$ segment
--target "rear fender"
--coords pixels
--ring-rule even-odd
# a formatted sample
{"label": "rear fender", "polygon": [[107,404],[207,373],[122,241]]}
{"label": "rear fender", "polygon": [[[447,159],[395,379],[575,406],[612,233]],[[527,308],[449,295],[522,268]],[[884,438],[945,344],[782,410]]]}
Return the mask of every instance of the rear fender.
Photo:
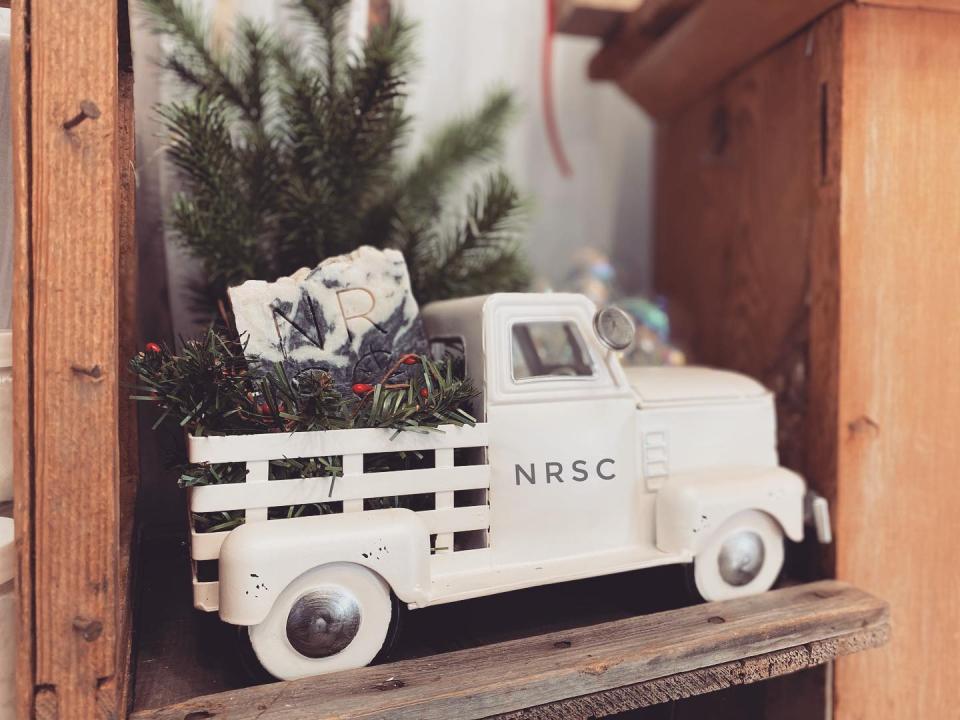
{"label": "rear fender", "polygon": [[413,511],[405,509],[360,511],[245,524],[231,532],[223,542],[219,560],[219,613],[222,620],[237,625],[256,625],[264,620],[277,597],[290,582],[312,568],[334,562],[352,562],[369,568],[381,575],[402,602],[413,603],[425,600],[429,586],[429,536],[426,527]]}
{"label": "rear fender", "polygon": [[672,475],[658,495],[656,509],[658,548],[664,552],[695,554],[704,541],[730,517],[744,510],[758,510],[767,513],[778,521],[787,537],[796,542],[803,540],[803,522],[805,483],[800,476],[782,467],[734,467]]}

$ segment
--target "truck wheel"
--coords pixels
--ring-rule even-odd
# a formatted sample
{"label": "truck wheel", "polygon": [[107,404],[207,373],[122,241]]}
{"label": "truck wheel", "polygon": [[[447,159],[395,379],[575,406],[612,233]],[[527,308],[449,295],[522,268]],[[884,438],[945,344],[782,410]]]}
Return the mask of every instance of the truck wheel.
{"label": "truck wheel", "polygon": [[693,575],[696,588],[703,599],[709,601],[729,599],[751,595],[766,591],[773,585],[780,573],[784,560],[783,532],[779,524],[767,514],[759,511],[747,511],[736,515],[723,524],[707,541],[694,558]]}
{"label": "truck wheel", "polygon": [[317,675],[365,666],[387,651],[395,637],[400,613],[399,603],[384,580],[370,569],[351,563],[333,563],[307,571],[284,589],[263,622],[248,629],[250,644],[259,663],[272,676],[284,680]]}

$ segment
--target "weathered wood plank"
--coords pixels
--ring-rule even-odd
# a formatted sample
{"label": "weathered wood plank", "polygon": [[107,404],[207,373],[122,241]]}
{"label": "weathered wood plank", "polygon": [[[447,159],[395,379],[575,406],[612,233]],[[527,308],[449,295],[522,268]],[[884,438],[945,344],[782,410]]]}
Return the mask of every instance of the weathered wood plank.
{"label": "weathered wood plank", "polygon": [[17,436],[16,515],[21,560],[20,597],[22,609],[20,707],[25,717],[101,717],[117,711],[118,507],[118,404],[117,283],[119,238],[117,0],[64,4],[47,0],[24,0],[15,7],[18,58],[14,84],[18,121],[14,128],[17,160],[17,296],[15,335],[18,373],[16,419]]}
{"label": "weathered wood plank", "polygon": [[19,630],[16,667],[17,717],[29,718],[33,710],[34,679],[33,604],[34,565],[33,548],[33,428],[32,359],[33,325],[32,299],[33,293],[32,230],[30,210],[32,204],[31,141],[32,130],[30,120],[31,106],[29,48],[29,29],[25,3],[21,2],[11,13],[10,73],[11,77],[11,131],[14,190],[14,279],[17,289],[12,298],[14,402],[13,426],[14,470],[14,510],[17,563],[16,583]]}
{"label": "weathered wood plank", "polygon": [[[841,0],[793,0],[789,2],[772,2],[768,0],[703,0],[684,15],[658,40],[650,45],[640,44],[632,62],[620,62],[621,69],[615,78],[619,86],[656,118],[670,117],[746,64],[802,28]],[[634,38],[628,33],[621,42],[627,45],[615,51],[629,55]]]}
{"label": "weathered wood plank", "polygon": [[[836,367],[836,333],[830,325],[838,289],[829,277],[838,228],[836,166],[839,132],[829,132],[839,116],[839,86],[833,74],[839,55],[839,31],[830,23],[819,23],[811,32],[797,36],[703,96],[659,129],[657,144],[657,191],[655,277],[657,292],[668,298],[679,336],[686,339],[697,362],[734,369],[755,376],[777,393],[779,447],[783,463],[806,474],[817,489],[828,495],[834,478],[808,462],[808,434],[830,435],[829,415],[816,412],[829,397],[823,394]],[[820,341],[814,348],[809,339],[815,330]]]}
{"label": "weathered wood plank", "polygon": [[[840,637],[808,643],[795,647],[691,671],[674,674],[597,693],[563,700],[496,716],[500,720],[588,720],[661,704],[784,676],[819,666],[836,658],[869,650],[885,644],[889,637],[889,626],[885,624],[856,631]],[[802,703],[804,699],[796,698],[794,704]]]}
{"label": "weathered wood plank", "polygon": [[[432,607],[407,614],[392,657],[395,661],[419,658],[588,625],[592,625],[691,605],[682,567],[668,566],[632,573],[595,578],[554,586],[546,586]],[[140,572],[137,636],[138,640],[135,710],[155,709],[201,696],[245,687],[251,683],[234,651],[235,627],[220,622],[215,614],[197,612],[192,608],[189,558],[181,521],[165,529],[145,530]],[[175,520],[185,515],[182,507]]]}
{"label": "weathered wood plank", "polygon": [[516,717],[578,717],[615,712],[678,697],[760,679],[824,662],[838,654],[883,644],[888,632],[888,608],[884,602],[843,583],[825,581],[776,591],[741,600],[702,605],[423,658],[322,677],[232,691],[133,715],[138,720],[180,720],[188,716],[228,716],[235,719],[362,718],[438,720],[456,717],[463,720],[510,714]]}
{"label": "weathered wood plank", "polygon": [[[960,354],[960,251],[960,208],[955,191],[960,170],[960,148],[954,138],[960,115],[960,14],[950,13],[862,6],[844,7],[841,165],[840,334],[837,446],[837,575],[883,594],[896,609],[902,632],[885,653],[837,664],[837,720],[956,717],[960,664],[939,659],[956,657],[956,640],[960,634],[960,575],[955,570],[955,534],[960,495],[955,469],[960,465],[960,388],[954,359]],[[925,668],[919,690],[914,669]]]}

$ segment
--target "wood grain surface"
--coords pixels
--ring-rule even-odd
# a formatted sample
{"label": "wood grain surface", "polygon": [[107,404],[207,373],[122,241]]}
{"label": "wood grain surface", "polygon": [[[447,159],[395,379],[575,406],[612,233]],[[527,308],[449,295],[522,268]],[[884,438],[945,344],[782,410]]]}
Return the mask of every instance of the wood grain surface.
{"label": "wood grain surface", "polygon": [[[639,43],[630,62],[621,61],[615,79],[619,86],[654,117],[668,118],[763,53],[797,32],[841,0],[703,0],[692,8],[653,44]],[[628,34],[620,41],[627,46],[615,51],[620,55],[628,55],[635,39]]]}
{"label": "wood grain surface", "polygon": [[14,483],[14,511],[17,558],[18,633],[16,666],[17,717],[28,718],[33,711],[35,646],[33,632],[34,561],[32,527],[34,454],[33,449],[33,388],[32,353],[33,321],[32,301],[34,284],[33,276],[31,207],[33,190],[31,168],[30,78],[28,27],[25,5],[21,4],[11,14],[10,74],[11,78],[11,128],[14,199],[14,277],[18,291],[13,293],[12,306],[13,338],[13,394],[15,411],[13,415]]}
{"label": "wood grain surface", "polygon": [[960,383],[955,360],[960,354],[960,207],[957,197],[960,147],[955,138],[960,116],[960,14],[851,5],[844,9],[840,266],[841,270],[838,459],[837,502],[835,506],[838,575],[889,599],[897,618],[897,639],[883,653],[837,664],[837,720],[956,717],[960,666],[955,660],[960,632],[960,574],[956,570],[956,534],[960,504],[958,423],[960,419]]}
{"label": "wood grain surface", "polygon": [[[118,315],[117,311],[119,226],[117,3],[106,0],[64,4],[47,0],[23,1],[14,6],[17,58],[14,77],[17,214],[17,274],[21,296],[15,308],[16,386],[15,511],[21,567],[19,590],[21,613],[20,709],[22,717],[111,717],[117,711],[118,505]],[[83,107],[88,116],[77,121]]]}
{"label": "wood grain surface", "polygon": [[[839,145],[830,139],[830,128],[839,118],[839,84],[830,81],[839,51],[838,22],[824,22],[784,44],[702,97],[659,129],[657,144],[657,197],[654,266],[656,291],[667,298],[676,336],[687,346],[696,362],[739,370],[758,378],[777,393],[779,447],[782,463],[809,475],[814,487],[831,497],[832,475],[821,473],[807,460],[826,423],[817,398],[807,389],[828,387],[836,370],[834,335],[827,335],[837,285],[814,286],[821,278],[812,270],[832,260],[819,257],[836,246],[837,209],[836,155]],[[825,351],[810,347],[810,332],[823,333]],[[811,404],[818,414],[808,423]],[[815,432],[817,439],[808,446],[807,437]]]}
{"label": "wood grain surface", "polygon": [[[960,16],[953,12],[851,3],[833,10],[808,30],[767,54],[660,126],[657,282],[689,312],[693,347],[703,360],[749,370],[780,390],[777,378],[764,372],[771,358],[789,356],[791,345],[803,364],[795,417],[780,398],[783,456],[832,500],[835,524],[835,566],[837,575],[890,601],[903,631],[885,652],[838,662],[835,689],[836,717],[845,720],[954,716],[960,673],[952,658],[960,628],[960,576],[951,571],[960,490],[952,474],[960,459],[955,429],[960,391],[950,359],[960,351],[960,251],[960,208],[954,196],[960,153],[952,136],[960,118]],[[801,319],[796,343],[790,340],[790,306]],[[927,668],[919,690],[913,668]]]}
{"label": "wood grain surface", "polygon": [[272,684],[205,697],[170,707],[133,714],[139,720],[158,720],[226,716],[236,719],[407,718],[422,720],[470,719],[495,716],[520,717],[595,717],[764,678],[821,663],[841,653],[871,648],[886,641],[889,617],[886,604],[846,584],[826,581],[780,590],[737,601],[707,604],[439,655],[299,681]]}

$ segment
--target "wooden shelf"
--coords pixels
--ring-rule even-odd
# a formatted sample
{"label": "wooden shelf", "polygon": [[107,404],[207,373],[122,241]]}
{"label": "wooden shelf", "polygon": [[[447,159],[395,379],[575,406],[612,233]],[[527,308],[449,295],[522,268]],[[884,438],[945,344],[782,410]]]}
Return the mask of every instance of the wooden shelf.
{"label": "wooden shelf", "polygon": [[843,0],[795,0],[791,2],[767,2],[755,0],[649,0],[632,13],[626,13],[618,20],[613,9],[608,10],[608,23],[618,29],[591,61],[589,70],[591,78],[615,81],[624,91],[656,118],[669,117],[748,62],[794,33]]}
{"label": "wooden shelf", "polygon": [[231,630],[212,616],[191,611],[182,555],[170,551],[173,538],[146,542],[143,551],[145,577],[134,715],[137,720],[182,720],[186,717],[278,718],[395,718],[598,717],[788,674],[821,664],[841,655],[878,646],[886,641],[889,629],[886,603],[836,580],[798,585],[744,600],[690,606],[638,616],[632,613],[650,610],[635,599],[641,586],[682,585],[678,570],[629,574],[487,598],[412,612],[400,643],[399,661],[331,676],[243,688],[240,672],[229,645]]}

